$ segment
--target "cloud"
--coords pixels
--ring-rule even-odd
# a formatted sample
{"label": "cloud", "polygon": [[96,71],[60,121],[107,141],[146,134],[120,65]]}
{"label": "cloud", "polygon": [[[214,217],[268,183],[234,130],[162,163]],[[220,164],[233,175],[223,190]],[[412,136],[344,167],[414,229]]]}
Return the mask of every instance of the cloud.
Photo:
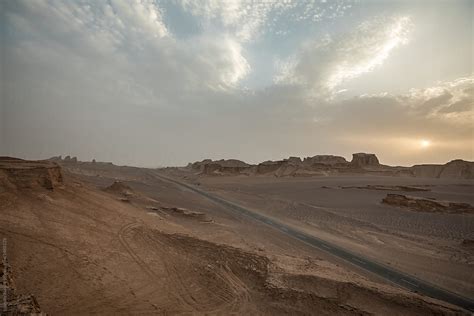
{"label": "cloud", "polygon": [[131,98],[142,93],[144,97],[138,103],[143,104],[171,96],[179,91],[195,91],[200,89],[229,90],[236,88],[253,70],[246,57],[246,43],[254,40],[277,25],[277,19],[285,20],[290,15],[295,15],[294,20],[305,21],[339,16],[350,6],[341,1],[332,6],[310,1],[293,2],[279,1],[237,1],[224,2],[211,0],[202,2],[186,1],[177,1],[183,9],[198,17],[205,30],[187,38],[176,38],[165,23],[165,2],[148,0],[138,1],[113,0],[106,2],[84,1],[80,3],[54,0],[32,1],[6,1],[5,8],[6,25],[15,36],[11,36],[7,53],[17,66],[25,68],[25,73],[40,72],[34,68],[49,69],[57,74],[58,88],[63,84],[64,77],[79,77],[79,72],[86,73],[88,78],[82,78],[81,86],[87,86],[88,82],[95,80],[103,84],[103,94],[111,92],[129,93]]}
{"label": "cloud", "polygon": [[434,86],[422,89],[412,89],[404,96],[399,97],[400,101],[407,105],[413,111],[427,116],[456,121],[460,123],[466,123],[473,119],[474,109],[474,76],[459,78],[453,81],[441,82]]}
{"label": "cloud", "polygon": [[237,0],[233,1],[218,1],[212,0],[195,2],[195,1],[183,0],[179,2],[183,9],[200,18],[206,23],[205,27],[224,27],[228,33],[232,34],[239,40],[244,42],[249,41],[259,35],[270,11],[275,6],[276,2],[270,1],[241,1]]}
{"label": "cloud", "polygon": [[132,29],[132,32],[138,32],[141,34],[145,34],[150,37],[161,38],[170,35],[168,30],[163,21],[163,13],[160,7],[151,0],[141,0],[143,1],[136,0],[128,1],[112,0],[110,5],[106,5],[106,10],[104,10],[105,16],[111,21],[116,22],[114,26],[119,26],[122,30],[126,27]]}
{"label": "cloud", "polygon": [[[474,118],[472,98],[463,92],[474,87],[472,79],[463,78],[450,82],[445,82],[429,88],[412,90],[404,94],[396,95],[386,94],[366,95],[340,100],[317,100],[317,107],[306,100],[307,110],[299,113],[299,128],[306,131],[309,136],[303,135],[306,139],[303,143],[321,142],[320,138],[332,140],[331,146],[339,148],[341,154],[346,156],[355,151],[376,152],[384,163],[408,165],[415,163],[426,163],[427,161],[441,163],[457,158],[474,160],[474,142],[472,137],[474,130],[473,124]],[[432,145],[429,150],[423,150],[419,145],[421,139],[429,139]],[[323,152],[325,147],[320,147]]]}
{"label": "cloud", "polygon": [[[197,18],[201,29],[187,36],[173,32],[165,1],[141,1],[111,0],[106,2],[86,1],[79,2],[47,0],[37,1],[17,0],[3,2],[5,32],[2,33],[3,73],[2,81],[5,105],[0,114],[5,154],[29,155],[34,158],[63,154],[77,155],[83,159],[113,160],[120,163],[154,166],[159,162],[174,165],[208,157],[249,159],[253,162],[292,155],[311,155],[319,153],[349,154],[353,151],[394,151],[385,141],[389,139],[406,140],[429,136],[434,145],[457,139],[451,150],[463,157],[473,157],[462,145],[472,144],[472,103],[474,88],[472,77],[439,83],[425,89],[413,89],[402,94],[376,93],[347,99],[344,84],[384,65],[392,53],[409,39],[411,24],[408,18],[373,19],[356,27],[353,31],[311,40],[302,44],[290,57],[274,61],[280,71],[274,79],[276,83],[261,89],[243,88],[249,75],[259,71],[260,63],[255,61],[250,50],[261,49],[264,56],[269,56],[269,71],[264,74],[271,78],[271,63],[280,47],[259,46],[259,38],[285,29],[291,31],[294,24],[335,18],[346,13],[350,4],[342,1],[324,3],[305,1],[218,1],[180,2],[180,6]],[[442,159],[434,155],[432,161]]]}
{"label": "cloud", "polygon": [[[249,65],[243,54],[242,46],[231,36],[219,33],[213,34],[201,34],[185,40],[178,40],[174,38],[163,21],[163,11],[154,1],[135,1],[113,0],[109,2],[84,1],[84,3],[55,1],[23,1],[7,2],[5,15],[10,33],[16,35],[6,38],[9,42],[5,52],[12,64],[8,67],[11,77],[31,82],[28,76],[36,77],[42,72],[49,71],[49,80],[58,80],[54,83],[48,82],[49,87],[55,86],[59,90],[70,83],[73,77],[76,86],[87,88],[91,82],[100,82],[102,91],[99,95],[118,94],[135,101],[136,96],[141,95],[140,103],[154,103],[161,97],[170,97],[178,91],[193,91],[201,89],[230,89],[239,83],[251,70]],[[14,77],[13,72],[19,75]]]}
{"label": "cloud", "polygon": [[470,77],[442,83],[425,89],[413,89],[405,94],[397,95],[384,94],[368,95],[327,103],[323,106],[314,110],[318,114],[331,120],[333,126],[341,126],[345,127],[338,133],[353,136],[359,139],[369,139],[378,138],[381,142],[388,137],[395,138],[412,139],[422,137],[432,137],[440,142],[459,141],[464,146],[464,150],[471,148],[474,144],[472,139],[474,114],[472,94],[467,94],[474,86],[474,77]]}
{"label": "cloud", "polygon": [[[242,46],[231,37],[217,34],[213,36],[202,36],[188,42],[185,42],[184,46],[188,46],[187,50],[197,47],[195,56],[199,56],[199,60],[203,65],[207,69],[218,76],[207,87],[214,89],[218,88],[225,89],[229,87],[234,87],[251,71],[251,67],[243,55]],[[193,43],[197,43],[196,47]]]}
{"label": "cloud", "polygon": [[[290,155],[298,155],[302,156],[327,153],[340,154],[349,157],[352,152],[364,151],[377,153],[384,163],[399,164],[407,164],[433,162],[443,163],[455,158],[474,159],[473,126],[472,110],[455,113],[440,113],[438,109],[444,109],[456,105],[458,98],[466,97],[465,93],[474,87],[472,80],[467,77],[452,81],[442,82],[425,89],[414,89],[398,95],[384,93],[331,100],[308,98],[304,87],[297,85],[274,86],[245,95],[234,93],[199,101],[211,104],[225,104],[225,107],[216,106],[215,111],[220,123],[214,126],[212,117],[208,117],[206,121],[213,126],[213,130],[222,131],[223,143],[219,146],[223,158],[239,155],[238,151],[246,153],[245,157],[255,157],[253,161],[281,158]],[[419,144],[421,139],[429,139],[432,144],[429,150],[421,151]],[[239,144],[238,149],[234,148],[234,144]]]}
{"label": "cloud", "polygon": [[474,102],[472,97],[468,97],[470,98],[464,98],[449,105],[439,110],[439,113],[460,113],[470,111],[472,111],[474,106]]}
{"label": "cloud", "polygon": [[300,23],[320,21],[326,19],[332,19],[343,16],[347,10],[353,6],[353,0],[338,1],[331,4],[327,4],[323,1],[304,0],[294,1],[270,0],[263,1],[243,0],[221,1],[213,0],[194,1],[190,0],[177,1],[183,9],[200,18],[204,21],[204,27],[213,29],[223,27],[227,33],[231,34],[240,42],[250,42],[255,40],[266,33],[287,34],[290,26]]}
{"label": "cloud", "polygon": [[305,85],[317,95],[330,95],[345,82],[372,71],[383,64],[394,49],[407,43],[411,24],[409,17],[398,17],[389,19],[378,18],[362,23],[352,32],[334,37],[328,35],[322,40],[320,39],[308,42],[301,47],[299,51],[285,62],[280,62],[280,70],[275,79],[275,83],[286,84],[298,84]]}

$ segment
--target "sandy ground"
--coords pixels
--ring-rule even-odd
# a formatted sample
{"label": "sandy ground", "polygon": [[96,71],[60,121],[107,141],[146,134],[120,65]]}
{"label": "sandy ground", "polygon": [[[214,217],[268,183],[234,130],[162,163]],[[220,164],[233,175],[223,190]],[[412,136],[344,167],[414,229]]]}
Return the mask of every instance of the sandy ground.
{"label": "sandy ground", "polygon": [[[357,314],[400,315],[463,314],[459,309],[380,282],[344,265],[338,261],[268,227],[236,215],[193,193],[153,177],[145,169],[108,167],[82,170],[76,166],[73,173],[65,173],[65,184],[54,189],[6,190],[0,192],[0,236],[8,240],[8,258],[11,263],[19,292],[34,294],[43,310],[52,315],[109,314],[213,314],[218,315],[239,314],[250,315],[303,314],[336,315]],[[284,190],[286,184],[267,180],[227,179],[200,179],[203,186],[260,209],[260,202],[268,206],[262,210],[315,233],[316,227],[288,215],[288,201],[298,198],[297,181],[289,185],[293,190]],[[346,218],[332,230],[322,230],[328,237],[357,245],[357,236],[366,235],[361,231],[368,230],[364,225],[355,226],[353,221],[364,222],[364,217],[342,216],[342,210],[323,217],[327,224],[337,222],[341,217]],[[118,179],[133,189],[133,195],[126,196],[101,190]],[[194,217],[162,210],[163,206],[174,206],[202,213],[204,217]],[[356,226],[350,233],[353,237],[335,236],[339,228]],[[424,245],[418,238],[431,238],[429,234],[412,235],[414,245]],[[314,221],[312,211],[301,212],[308,222]],[[372,242],[365,249],[370,256],[377,242]],[[384,234],[374,229],[370,238],[378,238]],[[280,185],[287,194],[271,192]],[[403,230],[397,238],[402,241],[408,240]],[[468,267],[466,262],[459,261],[459,267]],[[310,199],[302,203],[316,203]],[[438,257],[444,258],[446,249]],[[455,246],[446,243],[447,249]]]}
{"label": "sandy ground", "polygon": [[[387,193],[396,193],[429,198],[474,204],[474,183],[469,180],[451,180],[370,176],[345,176],[302,178],[248,177],[238,177],[202,177],[193,179],[189,182],[200,183],[201,187],[240,204],[281,220],[322,238],[329,240],[378,261],[395,267],[468,297],[474,297],[474,278],[473,274],[474,254],[472,247],[466,247],[462,245],[463,240],[474,240],[474,216],[470,214],[448,214],[416,212],[380,203]],[[417,186],[428,191],[406,192],[360,188],[368,185],[397,186]]]}

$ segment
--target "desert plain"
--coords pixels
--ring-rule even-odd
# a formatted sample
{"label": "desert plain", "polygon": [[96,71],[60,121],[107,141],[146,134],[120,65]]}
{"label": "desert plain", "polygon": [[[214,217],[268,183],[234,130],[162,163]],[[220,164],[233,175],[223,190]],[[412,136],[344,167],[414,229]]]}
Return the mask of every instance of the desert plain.
{"label": "desert plain", "polygon": [[474,231],[474,187],[472,162],[456,161],[440,166],[392,167],[381,165],[374,155],[362,154],[348,162],[332,156],[317,156],[303,160],[294,158],[252,165],[233,160],[196,162],[187,166],[155,169],[122,166],[101,162],[82,162],[70,157],[36,161],[4,157],[0,158],[0,236],[4,242],[7,261],[2,263],[3,293],[7,292],[8,312],[20,314],[80,315],[84,314],[133,315],[173,314],[196,315],[276,315],[281,314],[304,315],[469,315],[469,305],[461,306],[431,297],[411,287],[394,283],[321,247],[315,247],[285,232],[207,197],[199,192],[214,196],[295,230],[351,252],[359,258],[380,264],[440,288],[468,302],[473,299]]}

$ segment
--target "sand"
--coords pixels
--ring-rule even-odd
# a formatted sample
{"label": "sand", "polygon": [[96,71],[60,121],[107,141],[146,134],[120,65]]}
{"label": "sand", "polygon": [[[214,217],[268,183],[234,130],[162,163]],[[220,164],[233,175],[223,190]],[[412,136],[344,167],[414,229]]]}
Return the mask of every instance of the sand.
{"label": "sand", "polygon": [[[471,298],[474,291],[472,269],[474,262],[474,253],[462,246],[463,240],[474,238],[474,216],[470,214],[459,214],[415,212],[381,203],[388,192],[399,193],[399,187],[418,187],[430,190],[410,191],[409,195],[420,197],[474,204],[474,183],[470,180],[454,180],[419,178],[407,178],[372,176],[333,176],[335,177],[294,178],[256,177],[201,177],[197,180],[203,188],[207,188],[217,194],[293,225],[315,235],[332,241],[344,247],[349,248],[380,262],[385,263]],[[393,191],[380,189],[381,184],[393,187]]]}
{"label": "sand", "polygon": [[[8,240],[8,256],[19,293],[34,294],[43,312],[55,315],[98,314],[111,315],[142,314],[241,314],[245,315],[312,314],[326,315],[375,314],[408,315],[463,314],[458,308],[394,287],[347,266],[331,257],[266,226],[236,215],[198,195],[157,178],[147,169],[120,167],[98,163],[91,167],[75,163],[69,167],[63,167],[63,182],[52,189],[37,187],[26,189],[5,188],[0,194],[0,236]],[[303,182],[289,183],[295,189],[279,191],[289,184],[276,181],[246,183],[246,179],[203,179],[201,185],[218,193],[258,207],[263,200],[268,207],[260,211],[279,210],[273,214],[295,225],[301,220],[288,215],[289,210],[289,199],[296,199],[305,186],[310,193],[313,186]],[[312,216],[323,218],[327,224],[342,221],[334,227],[335,231],[347,224],[361,230],[368,230],[362,216],[343,216],[336,212],[311,214],[308,209],[307,221],[316,223]],[[118,180],[122,183],[113,190],[104,190]],[[127,201],[123,201],[123,189],[128,192]],[[382,225],[377,220],[368,227]],[[374,228],[372,238],[380,237]],[[297,203],[316,203],[310,199]],[[312,232],[310,224],[303,227]],[[191,214],[203,214],[205,219]],[[349,190],[336,189],[346,194]],[[354,236],[359,236],[359,232],[353,231]]]}

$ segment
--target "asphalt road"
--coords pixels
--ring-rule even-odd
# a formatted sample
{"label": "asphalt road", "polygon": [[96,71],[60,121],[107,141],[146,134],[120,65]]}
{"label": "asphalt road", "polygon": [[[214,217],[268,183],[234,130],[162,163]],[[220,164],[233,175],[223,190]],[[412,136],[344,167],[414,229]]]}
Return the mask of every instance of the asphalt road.
{"label": "asphalt road", "polygon": [[207,198],[233,211],[268,225],[313,247],[317,248],[340,258],[352,264],[372,273],[406,289],[461,307],[474,313],[474,301],[470,299],[441,288],[382,264],[375,262],[342,248],[283,224],[282,223],[233,203],[215,195],[213,195],[196,187],[156,173],[153,174],[163,180],[171,182],[190,190]]}

